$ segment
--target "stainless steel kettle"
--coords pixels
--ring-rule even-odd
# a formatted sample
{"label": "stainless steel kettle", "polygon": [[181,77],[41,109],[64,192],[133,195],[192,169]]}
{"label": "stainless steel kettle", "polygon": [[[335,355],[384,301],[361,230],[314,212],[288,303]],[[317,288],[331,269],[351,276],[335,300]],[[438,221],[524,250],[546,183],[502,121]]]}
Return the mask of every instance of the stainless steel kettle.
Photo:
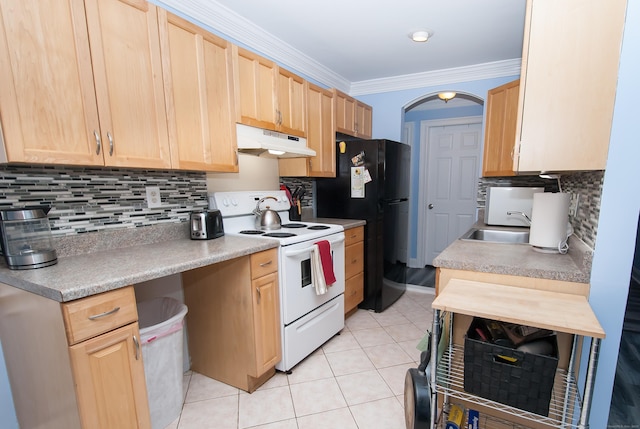
{"label": "stainless steel kettle", "polygon": [[262,198],[257,202],[256,207],[253,212],[256,216],[255,225],[257,229],[266,230],[281,229],[281,219],[277,211],[270,209],[270,206],[265,206],[264,210],[260,210],[260,204],[264,201],[268,199],[273,199],[274,201],[278,201],[275,197],[271,196],[266,197]]}

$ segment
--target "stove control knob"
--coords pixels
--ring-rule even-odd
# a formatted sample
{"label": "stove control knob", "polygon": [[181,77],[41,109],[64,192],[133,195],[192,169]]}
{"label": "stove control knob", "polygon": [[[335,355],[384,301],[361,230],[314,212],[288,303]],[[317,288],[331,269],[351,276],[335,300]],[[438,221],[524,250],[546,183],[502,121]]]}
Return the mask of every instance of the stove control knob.
{"label": "stove control knob", "polygon": [[231,200],[231,204],[234,206],[237,206],[238,205],[238,201],[236,199],[232,198]]}

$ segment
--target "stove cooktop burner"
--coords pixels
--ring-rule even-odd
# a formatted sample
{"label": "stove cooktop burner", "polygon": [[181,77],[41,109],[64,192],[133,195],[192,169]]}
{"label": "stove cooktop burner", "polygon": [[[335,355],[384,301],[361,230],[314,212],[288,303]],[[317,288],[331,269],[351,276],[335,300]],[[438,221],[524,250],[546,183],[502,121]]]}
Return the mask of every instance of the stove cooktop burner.
{"label": "stove cooktop burner", "polygon": [[243,230],[239,231],[240,234],[257,235],[261,235],[266,233],[264,231],[254,230]]}
{"label": "stove cooktop burner", "polygon": [[296,236],[297,235],[293,233],[281,232],[272,232],[274,233],[269,233],[262,235],[265,237],[283,238],[292,237]]}
{"label": "stove cooktop burner", "polygon": [[281,227],[286,228],[303,228],[307,227],[307,225],[302,223],[289,223],[281,225]]}
{"label": "stove cooktop burner", "polygon": [[331,227],[324,225],[316,225],[308,227],[309,230],[323,230],[328,229]]}

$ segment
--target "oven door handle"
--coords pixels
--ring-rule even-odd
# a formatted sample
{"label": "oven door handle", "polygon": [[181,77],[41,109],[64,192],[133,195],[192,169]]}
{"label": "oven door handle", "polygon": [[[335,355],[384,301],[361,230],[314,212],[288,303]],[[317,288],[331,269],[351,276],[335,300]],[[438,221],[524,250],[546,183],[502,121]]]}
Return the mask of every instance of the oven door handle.
{"label": "oven door handle", "polygon": [[[290,256],[295,256],[311,252],[312,246],[308,247],[303,249],[292,251],[286,251],[285,249],[284,255],[289,257]],[[332,246],[336,244],[343,243],[345,239],[344,238],[340,238],[340,239],[333,241],[329,241],[329,242]]]}

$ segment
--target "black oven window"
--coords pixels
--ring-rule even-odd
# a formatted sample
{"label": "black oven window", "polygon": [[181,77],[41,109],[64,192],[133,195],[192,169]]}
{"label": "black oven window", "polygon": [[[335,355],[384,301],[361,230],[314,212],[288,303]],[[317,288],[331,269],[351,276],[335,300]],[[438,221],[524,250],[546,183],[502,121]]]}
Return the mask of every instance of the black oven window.
{"label": "black oven window", "polygon": [[311,268],[311,263],[310,259],[306,259],[302,261],[301,262],[301,271],[300,269],[301,275],[301,287],[303,288],[311,284],[312,283]]}

